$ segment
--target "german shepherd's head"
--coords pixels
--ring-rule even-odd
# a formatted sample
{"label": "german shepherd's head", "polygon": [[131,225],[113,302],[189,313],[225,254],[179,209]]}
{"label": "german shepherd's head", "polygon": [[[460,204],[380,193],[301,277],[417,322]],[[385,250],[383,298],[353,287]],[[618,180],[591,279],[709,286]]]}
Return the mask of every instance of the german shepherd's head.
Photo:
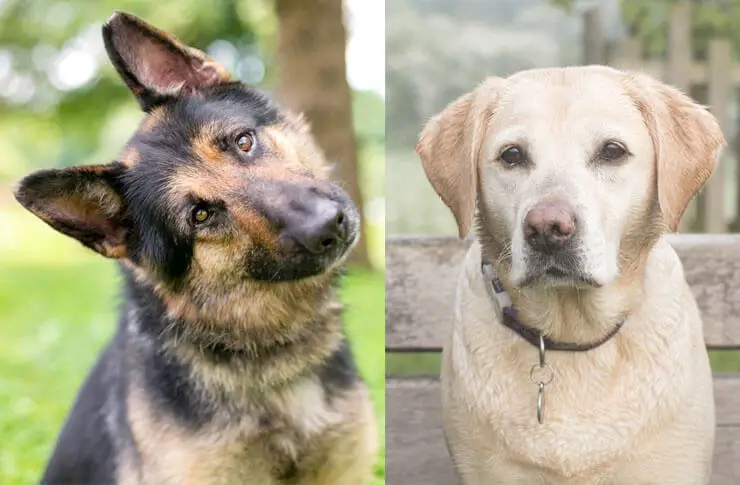
{"label": "german shepherd's head", "polygon": [[226,69],[205,55],[130,14],[115,13],[102,28],[105,47],[114,66],[147,115],[116,161],[102,165],[40,170],[25,177],[14,192],[19,202],[49,225],[107,257],[119,259],[138,282],[155,288],[171,316],[227,322],[276,318],[288,312],[285,301],[307,299],[340,272],[338,268],[358,238],[358,211],[344,190],[327,180],[328,172],[323,155],[314,142],[303,119],[279,107],[266,95],[230,78]]}

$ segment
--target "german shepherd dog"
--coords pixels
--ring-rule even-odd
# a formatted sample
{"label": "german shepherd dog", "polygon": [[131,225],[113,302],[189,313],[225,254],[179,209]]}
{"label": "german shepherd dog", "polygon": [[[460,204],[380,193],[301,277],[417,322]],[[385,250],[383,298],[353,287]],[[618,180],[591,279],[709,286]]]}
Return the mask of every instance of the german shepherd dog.
{"label": "german shepherd dog", "polygon": [[15,190],[16,200],[46,223],[104,256],[121,262],[125,295],[117,331],[88,376],[62,430],[41,482],[48,485],[209,484],[299,485],[364,484],[370,476],[377,448],[376,427],[367,389],[357,374],[342,326],[336,288],[343,261],[359,236],[358,211],[344,191],[329,181],[326,163],[302,118],[283,109],[263,93],[230,79],[226,69],[205,55],[130,14],[116,13],[103,26],[103,38],[110,60],[147,115],[116,161],[102,165],[40,170],[23,178]]}

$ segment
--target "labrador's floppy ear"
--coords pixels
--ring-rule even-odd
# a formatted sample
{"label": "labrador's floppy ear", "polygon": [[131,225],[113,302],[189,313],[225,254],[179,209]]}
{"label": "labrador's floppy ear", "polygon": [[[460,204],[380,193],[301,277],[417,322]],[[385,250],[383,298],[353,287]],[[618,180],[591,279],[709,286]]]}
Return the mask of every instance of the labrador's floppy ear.
{"label": "labrador's floppy ear", "polygon": [[497,96],[505,80],[499,78],[489,78],[475,90],[460,97],[427,122],[421,133],[416,148],[427,177],[437,193],[453,214],[458,226],[460,239],[466,238],[472,224],[476,202],[480,152],[486,127],[495,107]]}
{"label": "labrador's floppy ear", "polygon": [[125,239],[128,227],[124,219],[124,205],[121,195],[120,178],[125,170],[124,166],[117,162],[104,165],[81,166],[59,169],[42,169],[28,175],[21,180],[15,189],[15,197],[23,206],[59,232],[74,238],[86,246],[107,257],[120,258],[126,255]]}
{"label": "labrador's floppy ear", "polygon": [[230,81],[230,76],[227,69],[216,62],[201,51],[185,45],[172,36],[158,29],[132,14],[117,12],[103,25],[103,37],[106,50],[116,70],[136,97],[144,111],[148,111],[168,95],[193,92],[200,88],[211,86]]}
{"label": "labrador's floppy ear", "polygon": [[718,162],[720,151],[725,144],[725,139],[717,120],[706,108],[698,104],[679,90],[643,74],[633,73],[628,76],[628,88],[644,118],[652,139],[655,153],[657,193],[659,205],[664,223],[672,231],[676,231],[679,223],[691,199],[703,186],[709,178]]}

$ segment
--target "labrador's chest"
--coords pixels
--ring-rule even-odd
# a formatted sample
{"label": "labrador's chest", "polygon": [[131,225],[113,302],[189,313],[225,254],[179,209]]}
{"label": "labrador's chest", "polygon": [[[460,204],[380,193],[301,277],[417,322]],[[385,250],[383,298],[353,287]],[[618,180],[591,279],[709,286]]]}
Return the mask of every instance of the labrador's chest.
{"label": "labrador's chest", "polygon": [[[518,351],[503,351],[498,345],[499,339],[487,339],[479,334],[468,340],[454,335],[445,351],[444,394],[458,396],[454,399],[444,396],[447,414],[469,415],[447,420],[468,429],[453,431],[454,436],[476,435],[481,446],[476,450],[468,449],[464,443],[457,443],[458,448],[477,457],[470,462],[496,463],[499,471],[511,467],[527,475],[543,473],[549,483],[555,483],[553,476],[567,478],[590,476],[598,484],[598,476],[611,474],[611,465],[631,459],[649,435],[672,425],[671,417],[682,404],[690,387],[690,363],[674,360],[673,355],[691,356],[689,351],[668,354],[641,349],[619,340],[591,355],[552,353],[548,355],[548,364],[553,370],[553,380],[544,387],[542,398],[543,424],[537,422],[538,387],[530,378],[530,371],[538,362],[538,350],[524,343]],[[615,364],[629,354],[629,363]],[[705,418],[692,415],[692,420]]]}

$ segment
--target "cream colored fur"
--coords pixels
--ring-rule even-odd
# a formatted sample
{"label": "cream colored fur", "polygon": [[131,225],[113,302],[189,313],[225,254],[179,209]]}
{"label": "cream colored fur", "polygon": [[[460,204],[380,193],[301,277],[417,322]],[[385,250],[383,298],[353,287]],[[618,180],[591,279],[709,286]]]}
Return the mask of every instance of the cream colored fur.
{"label": "cream colored fur", "polygon": [[[669,484],[696,485],[709,483],[715,421],[711,373],[703,339],[701,319],[677,255],[660,234],[676,227],[689,201],[711,174],[724,140],[715,118],[680,92],[646,76],[598,66],[587,67],[525,71],[506,79],[492,78],[436,116],[425,128],[417,148],[432,185],[455,215],[462,237],[476,219],[479,238],[468,254],[459,280],[456,307],[443,355],[442,388],[445,433],[452,458],[465,485],[515,484]],[[579,271],[593,281],[593,285],[542,279],[520,288],[533,260],[522,233],[524,215],[539,201],[553,196],[567,201],[574,208],[580,227],[575,254]],[[588,352],[547,352],[547,359],[556,374],[545,392],[543,425],[536,423],[537,386],[530,381],[530,368],[539,361],[536,348],[499,322],[496,307],[486,290],[480,270],[481,253],[493,262],[525,324],[536,327],[555,340],[585,343],[600,339],[627,313],[628,317],[621,331],[604,345]],[[614,138],[625,144],[631,155],[622,162],[609,165],[593,161],[600,144]],[[525,145],[532,163],[527,167],[505,168],[497,158],[502,149],[514,143]]]}

